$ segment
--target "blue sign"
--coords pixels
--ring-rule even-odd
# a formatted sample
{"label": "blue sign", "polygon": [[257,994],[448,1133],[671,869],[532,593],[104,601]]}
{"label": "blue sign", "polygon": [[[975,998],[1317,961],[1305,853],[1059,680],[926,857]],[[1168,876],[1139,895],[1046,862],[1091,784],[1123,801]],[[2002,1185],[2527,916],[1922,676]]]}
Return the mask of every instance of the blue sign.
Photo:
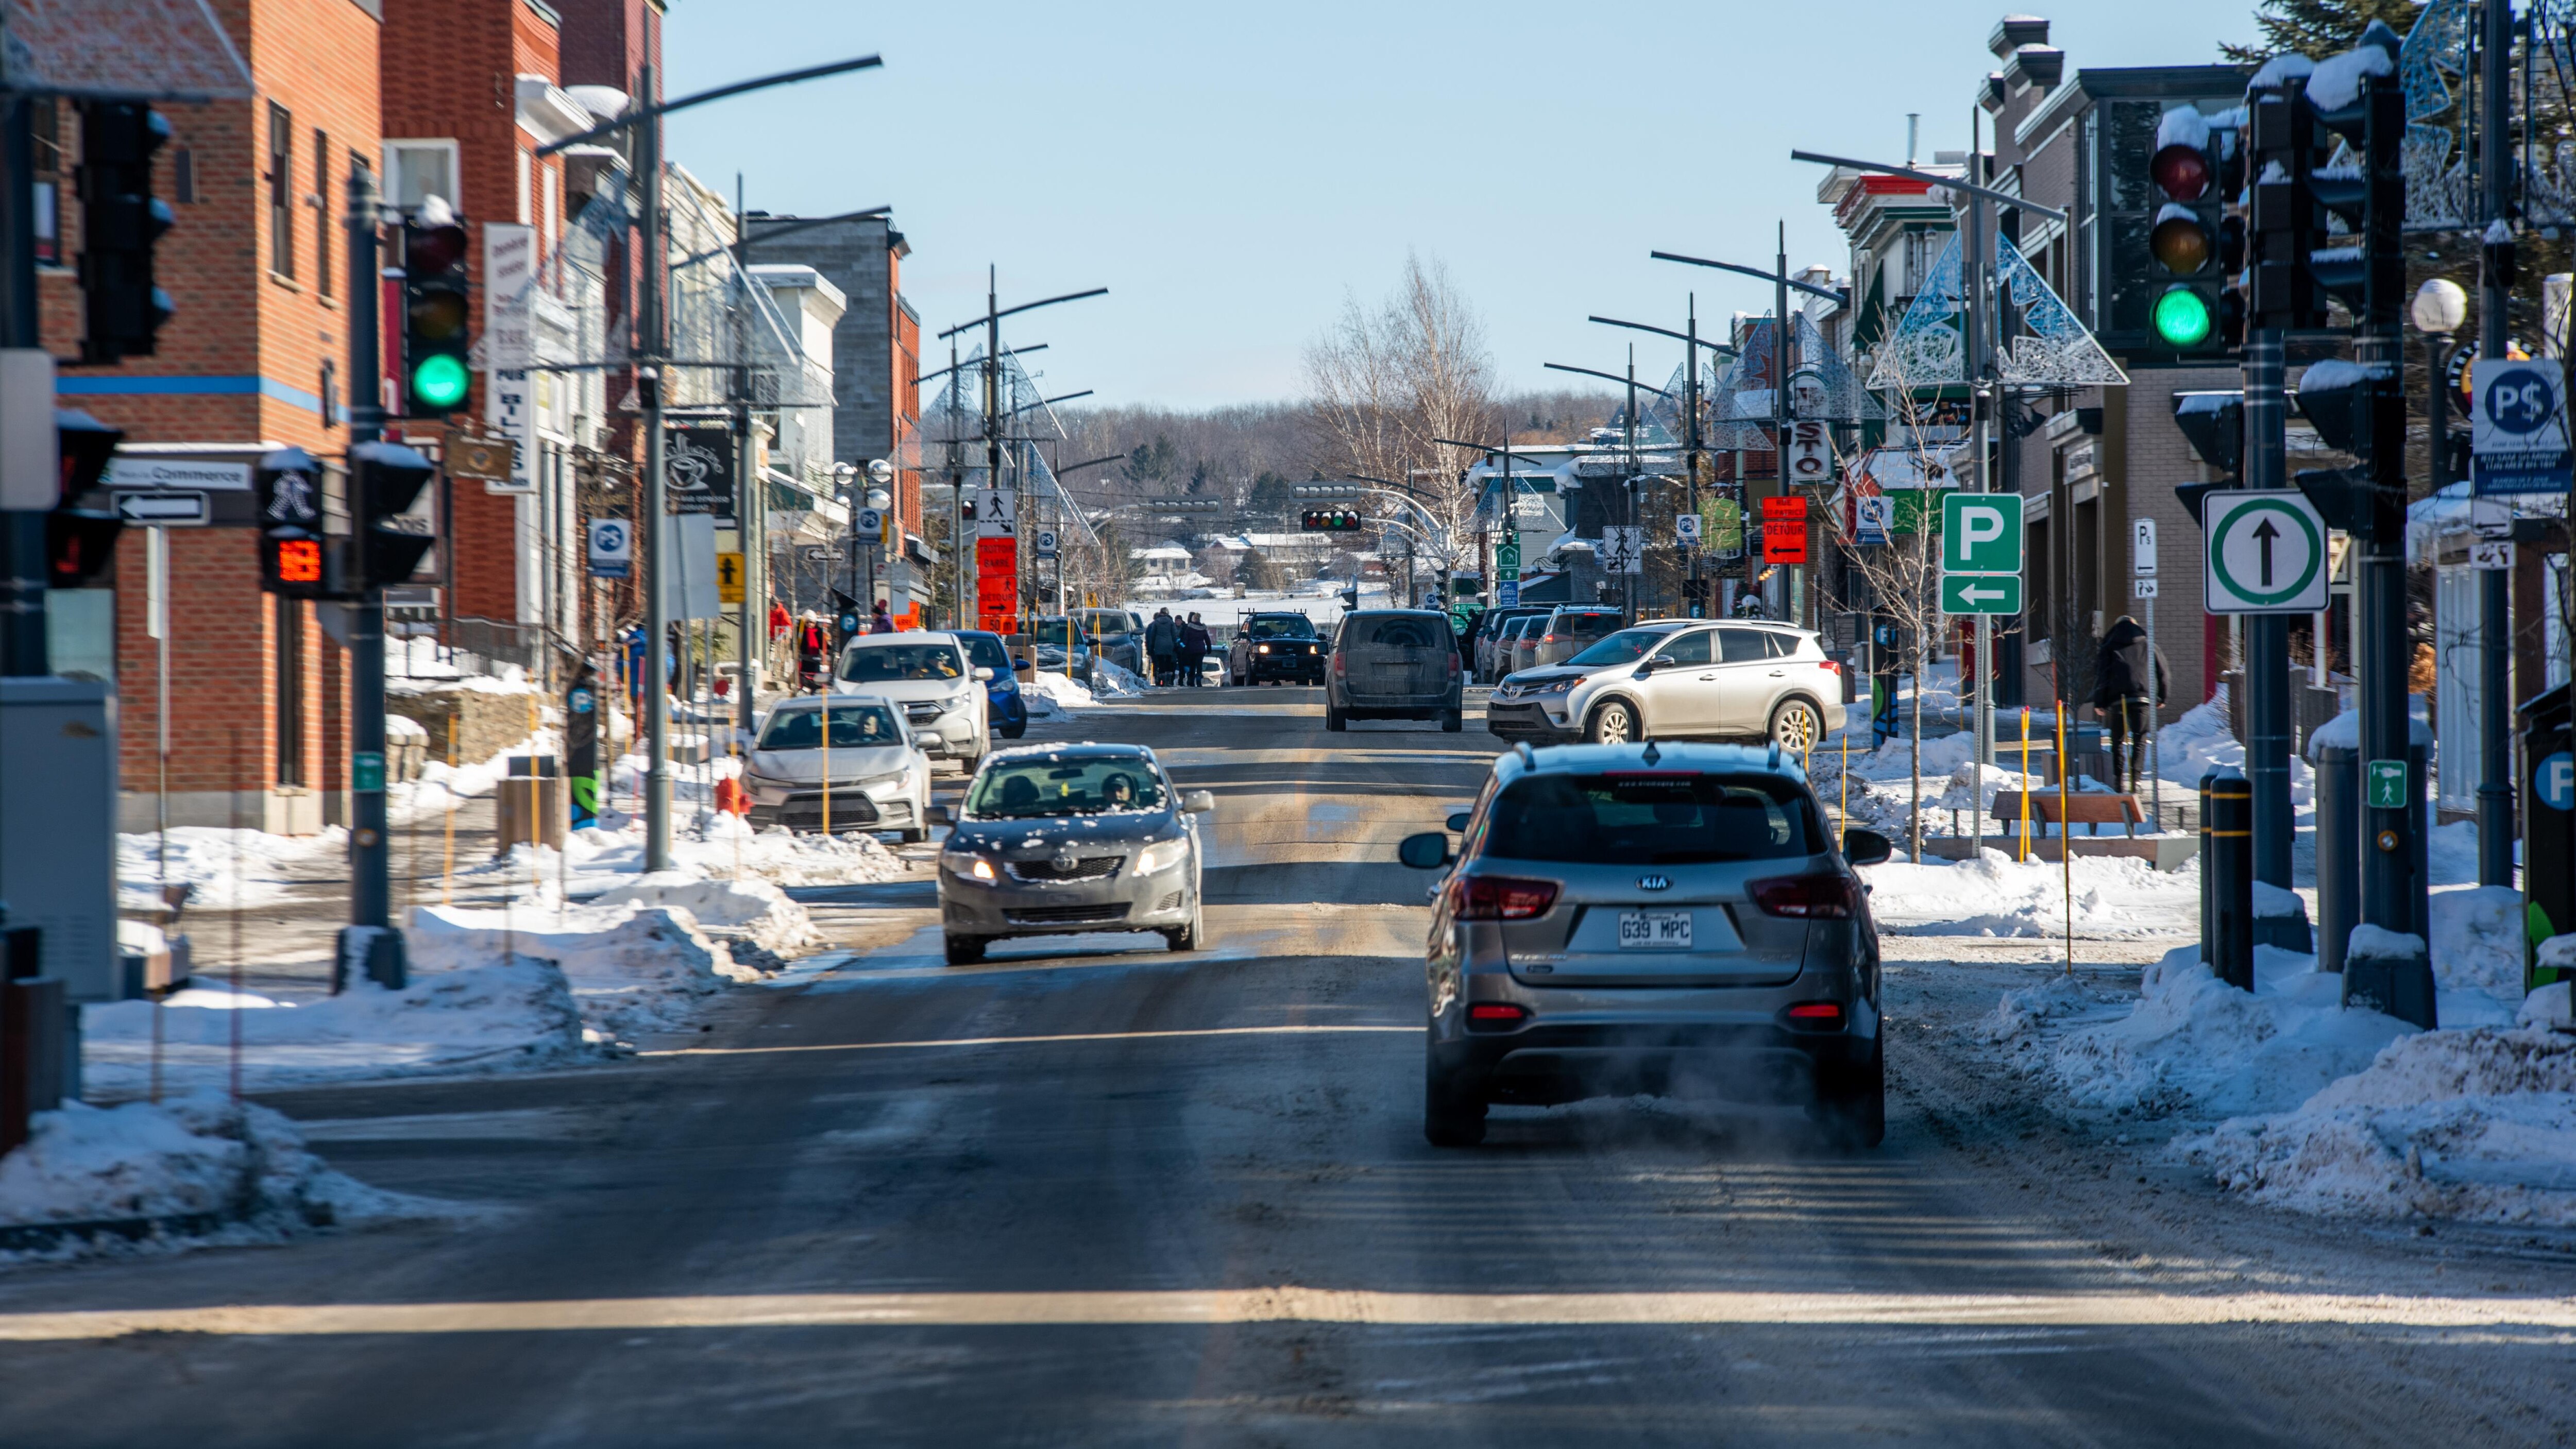
{"label": "blue sign", "polygon": [[2471,384],[2474,390],[2472,490],[2477,494],[2567,493],[2570,485],[2570,457],[2564,371],[2558,360],[2543,358],[2481,363],[2471,367]]}
{"label": "blue sign", "polygon": [[2567,751],[2559,751],[2543,759],[2534,770],[2533,795],[2550,808],[2564,812],[2576,807],[2576,756]]}
{"label": "blue sign", "polygon": [[588,527],[588,560],[590,573],[597,578],[621,579],[629,577],[634,553],[633,527],[628,521],[604,517],[593,520]]}

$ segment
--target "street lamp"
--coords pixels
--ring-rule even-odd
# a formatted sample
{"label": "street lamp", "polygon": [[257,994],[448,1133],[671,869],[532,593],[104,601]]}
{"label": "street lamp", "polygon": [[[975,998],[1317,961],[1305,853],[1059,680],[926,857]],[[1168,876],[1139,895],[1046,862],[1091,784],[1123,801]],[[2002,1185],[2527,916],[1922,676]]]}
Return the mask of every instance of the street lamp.
{"label": "street lamp", "polygon": [[2425,281],[2410,303],[2410,318],[2426,339],[2428,378],[2428,447],[2430,480],[2435,491],[2448,484],[2445,439],[2447,428],[2447,398],[2444,375],[2453,338],[2467,317],[2467,295],[2462,287],[2446,279],[2436,278]]}

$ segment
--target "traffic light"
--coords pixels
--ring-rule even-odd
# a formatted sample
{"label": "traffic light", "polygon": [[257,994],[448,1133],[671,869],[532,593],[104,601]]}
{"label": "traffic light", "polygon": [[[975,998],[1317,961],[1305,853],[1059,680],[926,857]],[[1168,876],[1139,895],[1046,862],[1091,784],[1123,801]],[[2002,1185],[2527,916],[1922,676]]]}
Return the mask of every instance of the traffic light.
{"label": "traffic light", "polygon": [[2332,170],[2314,169],[2304,179],[2315,204],[2347,223],[2350,235],[2316,238],[2335,245],[2312,247],[2305,256],[2315,285],[2346,306],[2358,324],[2395,336],[2405,299],[2402,242],[2404,187],[2401,145],[2406,122],[2395,62],[2402,42],[2384,22],[2373,21],[2354,50],[2319,63],[2303,92],[2316,124],[2346,139],[2358,164]]}
{"label": "traffic light", "polygon": [[322,465],[302,449],[289,446],[264,454],[254,474],[262,589],[270,593],[293,598],[321,599],[329,596],[331,579],[325,534]]}
{"label": "traffic light", "polygon": [[155,353],[157,329],[174,313],[168,294],[154,283],[154,242],[172,226],[175,217],[167,204],[151,195],[153,157],[172,135],[168,121],[140,102],[90,101],[82,105],[82,157],[77,176],[84,230],[79,269],[86,318],[81,361],[99,366]]}
{"label": "traffic light", "polygon": [[351,589],[360,592],[401,584],[409,580],[437,538],[427,526],[404,516],[410,510],[434,472],[434,466],[420,452],[400,444],[373,442],[352,445],[348,452],[349,486],[355,556]]}
{"label": "traffic light", "polygon": [[113,559],[115,542],[123,526],[119,512],[88,497],[100,484],[109,461],[123,434],[85,413],[69,409],[55,409],[61,480],[57,505],[47,515],[48,588],[61,589],[87,586]]}
{"label": "traffic light", "polygon": [[2324,218],[2312,189],[2312,177],[2324,161],[2315,126],[2315,112],[2303,96],[2304,76],[2284,75],[2276,83],[2248,88],[2249,163],[2255,178],[2249,188],[2250,252],[2247,263],[2249,325],[2262,329],[2311,330],[2326,326],[2326,302],[2310,269],[2309,257],[2327,235]]}
{"label": "traffic light", "polygon": [[1301,515],[1301,526],[1306,531],[1343,532],[1358,531],[1362,526],[1362,519],[1355,509],[1305,509]]}
{"label": "traffic light", "polygon": [[[2369,458],[2383,409],[2402,420],[2404,403],[2397,367],[2388,363],[2368,364],[2332,359],[2311,364],[2303,374],[2292,400],[2329,448]],[[2367,460],[2357,468],[2301,470],[2291,480],[2318,509],[2330,528],[2368,537],[2378,522],[2372,464]]]}
{"label": "traffic light", "polygon": [[2242,485],[2243,395],[2241,390],[2179,392],[2173,395],[2172,406],[2176,423],[2194,453],[2202,462],[2226,476],[2216,481],[2177,484],[2176,493],[2196,522],[2201,519],[2203,499],[2211,490]]}
{"label": "traffic light", "polygon": [[464,408],[470,388],[471,313],[468,270],[468,233],[459,223],[410,221],[403,225],[403,254],[405,313],[403,342],[404,416],[441,418]]}
{"label": "traffic light", "polygon": [[2207,115],[2188,102],[2166,112],[2159,123],[2148,171],[2157,195],[2163,197],[2148,234],[2153,290],[2147,321],[2157,346],[2180,355],[2222,351],[2234,342],[2223,335],[2221,297],[2229,248],[2226,202],[2243,185],[2238,131],[2211,125]]}

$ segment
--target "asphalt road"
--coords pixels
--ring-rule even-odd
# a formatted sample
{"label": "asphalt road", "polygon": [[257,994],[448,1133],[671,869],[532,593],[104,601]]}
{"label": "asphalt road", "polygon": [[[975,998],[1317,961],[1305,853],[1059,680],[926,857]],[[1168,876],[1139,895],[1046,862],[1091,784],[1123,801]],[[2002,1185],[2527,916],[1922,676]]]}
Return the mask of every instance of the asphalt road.
{"label": "asphalt road", "polygon": [[1149,937],[1003,947],[977,968],[942,967],[923,885],[808,892],[858,950],[791,985],[737,993],[704,1034],[592,1071],[279,1094],[336,1165],[378,1186],[482,1206],[454,1222],[0,1275],[0,1443],[34,1445],[1454,1444],[1843,1442],[1859,1437],[2008,1445],[2567,1442],[2569,1260],[2495,1240],[2452,1245],[2244,1211],[2174,1176],[2135,1172],[1954,1064],[1908,1018],[1968,994],[1956,941],[1890,941],[1892,1132],[1879,1152],[1840,1156],[1812,1146],[1800,1120],[1628,1101],[1499,1113],[1485,1149],[1434,1151],[1419,1136],[1421,877],[1391,864],[1395,841],[1473,793],[1493,741],[1400,724],[1326,735],[1311,691],[1187,694],[1087,716],[1061,735],[1147,741],[1217,799],[1208,951],[1176,956]]}

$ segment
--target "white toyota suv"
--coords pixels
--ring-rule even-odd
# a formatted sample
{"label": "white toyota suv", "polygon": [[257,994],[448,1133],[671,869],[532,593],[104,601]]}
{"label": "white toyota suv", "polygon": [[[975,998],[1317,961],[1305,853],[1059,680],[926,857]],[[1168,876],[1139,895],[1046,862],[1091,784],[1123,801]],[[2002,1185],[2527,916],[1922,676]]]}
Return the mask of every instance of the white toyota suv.
{"label": "white toyota suv", "polygon": [[964,642],[950,632],[910,632],[858,637],[843,650],[832,691],[837,694],[868,694],[901,706],[917,742],[928,751],[960,760],[971,773],[991,747],[987,688],[992,670],[972,664]]}
{"label": "white toyota suv", "polygon": [[1517,671],[1498,683],[1487,706],[1488,729],[1499,737],[1536,743],[1631,743],[1648,738],[1768,739],[1799,755],[1846,722],[1839,667],[1824,656],[1817,634],[1780,623],[1682,620],[1648,622],[1607,636],[1565,662]]}

